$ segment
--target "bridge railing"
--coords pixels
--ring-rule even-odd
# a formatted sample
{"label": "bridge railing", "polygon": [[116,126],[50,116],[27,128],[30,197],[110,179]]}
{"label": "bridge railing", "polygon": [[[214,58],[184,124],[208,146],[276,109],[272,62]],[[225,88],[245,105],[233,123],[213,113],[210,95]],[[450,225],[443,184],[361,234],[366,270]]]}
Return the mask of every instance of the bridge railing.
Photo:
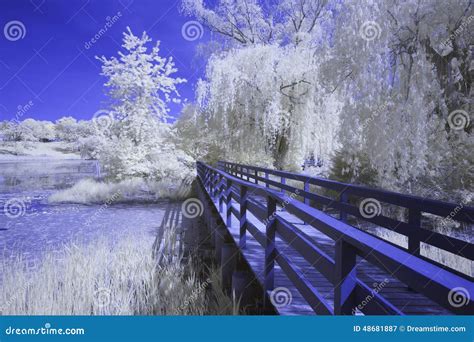
{"label": "bridge railing", "polygon": [[[430,223],[423,223],[423,213],[434,215],[440,223],[461,222],[474,225],[474,208],[461,204],[456,204],[392,192],[363,186],[344,183],[306,175],[222,161],[218,161],[218,168],[238,178],[247,180],[257,184],[262,184],[268,188],[277,188],[285,192],[294,193],[297,189],[298,195],[307,204],[314,203],[339,212],[339,219],[344,222],[348,222],[349,218],[354,217],[405,236],[407,240],[407,249],[411,254],[427,259],[470,279],[474,279],[454,267],[458,265],[446,265],[442,258],[435,260],[420,252],[423,244],[437,248],[472,261],[474,260],[474,244],[436,231],[429,227]],[[407,212],[406,219],[402,220],[386,216],[381,210],[384,204],[394,207],[404,208]],[[310,184],[337,193],[337,198],[333,198],[310,191]],[[288,180],[301,184],[298,188],[287,184]],[[370,212],[365,214],[363,204],[365,199]],[[358,206],[353,203],[362,202]],[[274,176],[272,180],[269,176]],[[378,204],[379,208],[375,208]]]}
{"label": "bridge railing", "polygon": [[[245,251],[247,235],[249,232],[265,251],[263,288],[267,294],[274,288],[274,271],[276,262],[292,283],[317,314],[353,314],[356,306],[369,296],[371,300],[359,310],[366,314],[403,314],[400,310],[388,300],[357,278],[357,256],[397,278],[415,291],[424,295],[440,305],[457,314],[465,314],[474,312],[474,302],[469,298],[465,306],[453,306],[450,300],[453,289],[461,287],[470,293],[474,293],[473,283],[468,280],[427,261],[412,255],[406,251],[330,216],[300,201],[291,200],[280,191],[276,190],[235,177],[229,173],[199,162],[197,164],[198,177],[202,186],[212,199],[218,203],[218,211],[223,214],[227,228],[232,226],[232,216],[237,217],[239,224],[239,248]],[[332,284],[334,291],[334,303],[329,303],[297,267],[285,251],[276,244],[276,235],[284,241],[292,246],[303,258]],[[335,257],[331,258],[314,244],[309,236],[277,214],[277,205],[284,206],[285,210],[312,226],[335,241]],[[247,217],[248,210],[266,226],[263,234]],[[262,205],[248,196],[250,190],[255,196],[263,196],[266,200],[266,204]],[[233,200],[239,204],[239,209],[232,205]]]}

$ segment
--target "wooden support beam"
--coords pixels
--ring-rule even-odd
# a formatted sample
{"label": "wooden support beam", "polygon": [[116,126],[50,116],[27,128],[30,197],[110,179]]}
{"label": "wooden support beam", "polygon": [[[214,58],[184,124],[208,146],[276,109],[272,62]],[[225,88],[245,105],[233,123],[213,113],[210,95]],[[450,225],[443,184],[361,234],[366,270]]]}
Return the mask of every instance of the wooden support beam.
{"label": "wooden support beam", "polygon": [[248,196],[248,194],[247,187],[241,185],[240,190],[240,209],[239,216],[240,230],[240,234],[239,247],[241,248],[245,248],[246,246],[246,240],[247,224],[248,226],[247,219]]}
{"label": "wooden support beam", "polygon": [[356,286],[357,282],[356,273],[356,250],[348,243],[341,238],[336,242],[335,261],[336,264],[335,273],[334,304],[334,314],[339,315],[351,315],[354,307],[358,304],[355,302],[356,294]]}
{"label": "wooden support beam", "polygon": [[276,224],[276,202],[274,198],[268,195],[267,200],[267,211],[266,232],[265,255],[265,269],[264,292],[273,290],[274,286],[274,275],[275,253],[275,246]]}
{"label": "wooden support beam", "polygon": [[226,201],[226,226],[229,227],[231,226],[232,210],[232,182],[230,179],[226,179],[225,199]]}
{"label": "wooden support beam", "polygon": [[410,231],[408,238],[408,249],[411,254],[416,255],[420,255],[420,244],[419,231],[421,228],[421,212],[416,209],[409,209],[409,216],[408,223]]}
{"label": "wooden support beam", "polygon": [[[344,204],[348,203],[348,197],[347,192],[343,191],[339,194],[339,202]],[[347,212],[343,209],[341,209],[340,212],[339,217],[342,222],[347,222]]]}

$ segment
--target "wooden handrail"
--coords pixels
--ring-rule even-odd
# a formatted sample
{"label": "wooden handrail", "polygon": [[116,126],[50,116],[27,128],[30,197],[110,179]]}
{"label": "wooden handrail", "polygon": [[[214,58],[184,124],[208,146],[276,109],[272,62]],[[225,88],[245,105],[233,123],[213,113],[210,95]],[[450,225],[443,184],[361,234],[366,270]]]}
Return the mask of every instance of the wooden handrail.
{"label": "wooden handrail", "polygon": [[[266,184],[261,185],[238,178],[229,173],[199,162],[197,162],[198,176],[202,184],[208,184],[206,191],[219,197],[218,203],[226,203],[225,220],[229,228],[231,224],[231,214],[239,218],[240,238],[239,248],[245,248],[245,234],[249,231],[265,249],[265,271],[264,286],[267,291],[273,289],[274,263],[278,263],[291,281],[317,313],[351,314],[357,299],[369,291],[367,286],[356,277],[356,257],[362,258],[371,264],[389,273],[415,291],[424,295],[440,305],[457,314],[466,314],[474,312],[474,302],[470,297],[464,306],[454,306],[449,301],[449,296],[453,289],[461,287],[474,294],[473,282],[460,276],[454,272],[412,254],[381,239],[354,227],[300,201],[287,201],[288,197],[280,191],[268,188]],[[330,305],[293,265],[292,260],[287,257],[285,252],[275,245],[275,239],[277,235],[288,242],[291,238],[293,248],[305,258],[310,260],[316,256],[323,256],[322,261],[313,263],[313,267],[326,277],[334,286],[334,309]],[[310,225],[336,242],[336,251],[334,260],[324,255],[310,239],[305,238],[305,234],[276,213],[277,205],[283,206],[291,214]],[[371,305],[364,309],[374,313],[389,313],[402,314],[399,310],[379,294],[375,294],[374,302],[385,310],[378,311],[377,306]],[[265,224],[265,235],[261,236],[260,231],[247,220],[248,209]],[[249,198],[248,193],[250,189],[253,194],[267,198],[265,207]],[[240,204],[240,210],[236,212],[231,204],[233,199]],[[208,179],[218,179],[218,182],[209,182]]]}
{"label": "wooden handrail", "polygon": [[[450,217],[452,220],[474,224],[474,208],[441,201],[434,200],[382,190],[344,183],[288,172],[221,161],[219,165],[223,171],[241,179],[255,177],[255,180],[265,184],[266,188],[275,187],[283,191],[293,192],[298,189],[298,196],[302,197],[307,205],[311,201],[339,211],[341,220],[347,223],[348,215],[390,230],[408,237],[408,249],[411,254],[426,258],[424,255],[420,255],[421,242],[474,261],[474,244],[469,242],[422,227],[421,223],[422,213],[424,212],[443,217]],[[360,208],[350,203],[348,195],[357,196],[363,199],[371,199],[408,209],[408,222],[399,220],[386,216],[382,213],[369,217],[363,215]],[[339,198],[335,199],[311,192],[309,188],[310,183],[327,189],[339,191]],[[270,179],[268,175],[272,175],[286,179],[290,179],[303,182],[301,190],[292,186]],[[254,170],[265,173],[265,178],[258,176],[252,172],[244,173],[243,168],[250,170]],[[461,276],[472,278],[454,269]],[[449,267],[440,263],[444,267]]]}
{"label": "wooden handrail", "polygon": [[[372,188],[360,185],[356,185],[307,175],[259,167],[233,163],[219,160],[218,165],[223,167],[224,171],[229,172],[229,166],[237,167],[241,169],[244,168],[276,176],[308,183],[328,189],[342,192],[343,191],[349,194],[367,198],[370,197],[398,206],[408,208],[415,208],[421,211],[444,217],[450,215],[454,209],[459,209],[454,220],[469,223],[474,223],[474,207],[463,206],[461,209],[458,204],[452,203],[411,195],[398,193],[385,190]],[[239,172],[253,179],[256,176],[249,173]],[[265,181],[263,177],[258,177],[258,181]]]}

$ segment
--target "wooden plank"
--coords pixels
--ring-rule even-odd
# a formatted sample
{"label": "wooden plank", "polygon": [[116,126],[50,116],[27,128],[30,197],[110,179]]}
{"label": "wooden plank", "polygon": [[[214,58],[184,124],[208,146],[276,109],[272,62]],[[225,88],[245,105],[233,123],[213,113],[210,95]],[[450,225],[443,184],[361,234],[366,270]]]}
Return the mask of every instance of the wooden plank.
{"label": "wooden plank", "polygon": [[277,248],[276,253],[276,259],[279,264],[287,275],[291,281],[291,284],[297,288],[307,302],[313,309],[317,314],[328,315],[333,314],[333,311],[331,307],[327,302],[327,301],[319,292],[306,278],[305,274],[297,270],[283,253],[279,253]]}
{"label": "wooden plank", "polygon": [[[371,188],[359,185],[349,184],[311,176],[278,170],[274,170],[246,165],[241,165],[251,170],[256,170],[280,177],[305,182],[340,192],[347,191],[348,194],[357,195],[363,198],[374,198],[381,201],[407,208],[419,209],[421,211],[444,217],[450,216],[456,210],[455,220],[470,223],[474,223],[474,208],[472,207],[425,198],[378,189]],[[229,165],[240,165],[242,164],[229,163]]]}
{"label": "wooden plank", "polygon": [[[333,288],[330,281],[311,264],[316,254],[326,253],[328,261],[334,253],[334,240],[342,235],[348,244],[367,261],[357,257],[357,277],[355,283],[355,303],[371,290],[365,283],[375,280],[379,281],[397,267],[403,271],[392,272],[401,282],[389,275],[390,281],[376,295],[364,309],[366,314],[385,313],[446,314],[446,311],[433,301],[438,302],[452,311],[463,312],[444,305],[447,299],[437,298],[419,289],[424,286],[439,294],[460,285],[467,286],[467,290],[472,294],[472,283],[467,282],[462,278],[452,278],[453,274],[421,259],[412,256],[400,249],[331,217],[297,200],[286,204],[286,211],[280,211],[276,205],[276,235],[274,240],[280,253],[291,267],[284,270],[279,265],[274,265],[274,286],[281,284],[289,286],[291,291],[296,292],[294,297],[295,301],[291,306],[278,310],[282,313],[289,314],[308,313],[311,307],[300,292],[316,289],[327,302],[333,300]],[[214,200],[216,208],[223,197],[234,199],[230,205],[231,219],[227,228],[237,242],[241,239],[240,224],[240,206],[238,202],[244,197],[236,191],[240,185],[253,184],[249,191],[247,216],[248,232],[258,238],[260,242],[252,238],[248,240],[248,246],[242,252],[254,271],[258,280],[264,283],[265,257],[265,250],[261,245],[266,245],[265,229],[262,223],[262,194],[272,197],[277,202],[284,203],[284,198],[280,193],[252,183],[235,183],[228,194]],[[318,252],[311,257],[301,255],[300,250],[303,245],[316,246]],[[280,227],[280,222],[285,222],[291,227],[290,234]],[[407,266],[400,262],[401,257],[408,256],[414,259],[408,259]],[[463,309],[467,311],[472,309],[472,299]],[[407,284],[412,287],[422,293],[416,293],[407,289]],[[304,225],[309,216],[313,220],[312,225]],[[205,177],[202,167],[198,167],[198,172],[202,172],[201,182]],[[294,282],[302,282],[308,286],[298,287]],[[428,279],[436,285],[422,283]],[[227,212],[220,215],[226,219]],[[289,279],[285,271],[294,279]],[[380,257],[379,263],[374,260]],[[220,175],[226,178],[231,176]],[[432,266],[423,269],[427,265]]]}

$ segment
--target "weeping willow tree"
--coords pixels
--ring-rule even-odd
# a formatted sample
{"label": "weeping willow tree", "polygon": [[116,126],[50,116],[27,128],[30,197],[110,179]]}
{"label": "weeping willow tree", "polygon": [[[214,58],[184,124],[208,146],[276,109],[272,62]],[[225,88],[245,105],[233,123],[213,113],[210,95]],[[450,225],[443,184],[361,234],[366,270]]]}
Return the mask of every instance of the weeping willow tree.
{"label": "weeping willow tree", "polygon": [[213,8],[206,7],[202,1],[183,1],[185,12],[198,18],[213,31],[217,33],[222,44],[209,60],[205,78],[197,88],[198,105],[207,118],[206,122],[220,128],[219,139],[226,145],[225,152],[235,160],[267,164],[280,168],[298,169],[305,158],[315,154],[322,160],[330,161],[330,156],[335,147],[334,137],[338,124],[337,110],[331,110],[338,101],[320,84],[318,67],[326,57],[324,51],[315,58],[314,37],[322,37],[317,24],[327,16],[326,1],[280,1],[277,5],[269,6],[256,1],[221,1]]}
{"label": "weeping willow tree", "polygon": [[209,60],[205,76],[197,90],[197,106],[210,136],[215,136],[222,145],[229,159],[271,164],[279,168],[299,168],[304,159],[312,156],[321,161],[323,171],[349,180],[401,191],[442,198],[467,198],[474,179],[472,125],[473,34],[470,28],[474,20],[471,0],[437,2],[416,0],[408,1],[329,1],[280,0],[270,3],[251,0],[218,1],[214,7],[206,7],[201,0],[184,0],[185,12],[194,16],[215,33],[220,43]]}

